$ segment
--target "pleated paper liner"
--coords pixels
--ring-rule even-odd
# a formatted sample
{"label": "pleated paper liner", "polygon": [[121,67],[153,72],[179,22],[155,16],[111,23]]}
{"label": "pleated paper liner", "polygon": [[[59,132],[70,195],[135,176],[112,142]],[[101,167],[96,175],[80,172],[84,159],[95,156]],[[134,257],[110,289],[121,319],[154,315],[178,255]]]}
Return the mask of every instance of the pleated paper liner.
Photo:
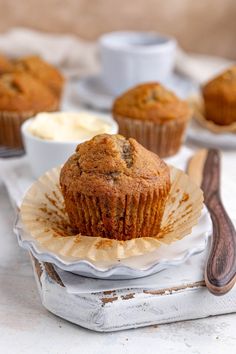
{"label": "pleated paper liner", "polygon": [[149,150],[157,154],[161,157],[166,157],[171,156],[177,153],[181,146],[184,139],[185,133],[189,119],[185,118],[172,120],[163,124],[159,124],[149,121],[144,121],[136,119],[132,119],[127,117],[121,117],[117,115],[114,117],[117,122],[119,126],[119,133],[123,135],[128,138],[130,137],[135,138],[138,142],[144,146]]}
{"label": "pleated paper liner", "polygon": [[162,244],[169,244],[178,240],[191,233],[192,227],[197,224],[203,205],[203,195],[201,189],[195,185],[185,173],[173,167],[170,167],[172,184],[171,189],[166,205],[161,225],[161,230],[156,237],[152,237],[139,238],[126,241],[120,241],[96,237],[75,234],[69,223],[69,220],[64,208],[64,202],[59,185],[59,179],[60,169],[54,169],[48,172],[31,186],[24,199],[21,208],[21,219],[24,227],[31,240],[43,251],[50,252],[67,261],[73,261],[82,259],[91,261],[95,263],[100,260],[107,261],[114,261],[144,254],[153,251]]}
{"label": "pleated paper liner", "polygon": [[68,262],[73,262],[77,260],[88,260],[95,264],[97,260],[117,262],[118,260],[140,255],[153,251],[164,244],[169,244],[178,240],[191,233],[192,227],[197,224],[203,205],[203,194],[200,188],[192,182],[190,178],[182,171],[170,166],[172,186],[165,209],[161,225],[161,230],[156,237],[150,237],[140,238],[124,241],[120,241],[97,237],[87,236],[75,234],[69,223],[67,215],[64,208],[64,200],[59,185],[59,179],[60,169],[54,169],[48,172],[32,185],[28,191],[22,203],[20,215],[23,226],[25,231],[24,240],[33,241],[36,248],[43,252],[49,252]]}
{"label": "pleated paper liner", "polygon": [[23,144],[21,135],[21,131],[20,127],[24,122],[26,120],[34,115],[34,112],[29,112],[20,113],[12,112],[0,112],[0,145],[2,145],[14,148],[22,148]]}
{"label": "pleated paper liner", "polygon": [[216,124],[212,121],[207,120],[205,117],[204,107],[204,103],[202,97],[200,96],[194,96],[189,98],[189,103],[192,107],[194,111],[194,119],[203,127],[207,129],[216,134],[231,133],[236,133],[236,122],[232,123],[233,124],[221,126]]}

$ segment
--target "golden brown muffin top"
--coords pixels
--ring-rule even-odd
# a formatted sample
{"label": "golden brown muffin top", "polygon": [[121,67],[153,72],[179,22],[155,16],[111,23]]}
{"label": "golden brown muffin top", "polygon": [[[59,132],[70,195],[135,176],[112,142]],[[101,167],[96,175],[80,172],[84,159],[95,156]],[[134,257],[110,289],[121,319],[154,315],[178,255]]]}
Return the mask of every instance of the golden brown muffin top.
{"label": "golden brown muffin top", "polygon": [[6,73],[11,72],[13,69],[14,68],[12,62],[3,55],[0,54],[0,75]]}
{"label": "golden brown muffin top", "polygon": [[143,120],[147,120],[161,123],[167,121],[174,119],[183,118],[187,119],[190,115],[190,110],[188,104],[184,101],[180,100],[174,93],[168,90],[160,84],[155,82],[153,83],[147,83],[139,85],[129,90],[115,100],[114,102],[112,111],[114,116],[118,115],[125,117]]}
{"label": "golden brown muffin top", "polygon": [[57,105],[58,100],[54,94],[44,85],[42,83],[31,76],[25,73],[19,72],[4,74],[0,76],[0,111],[17,112],[27,112],[31,111],[35,113],[42,111],[49,111],[54,110]]}
{"label": "golden brown muffin top", "polygon": [[60,72],[54,67],[37,56],[29,56],[20,59],[15,62],[15,70],[24,71],[36,78],[38,79],[47,86],[51,89],[58,95],[60,95],[60,91],[63,85],[64,81],[64,79]]}
{"label": "golden brown muffin top", "polygon": [[236,101],[236,65],[234,66],[233,66],[205,84],[202,88],[202,92],[204,96],[206,96],[210,98],[211,96],[215,97],[219,97],[219,96],[227,101]]}
{"label": "golden brown muffin top", "polygon": [[61,170],[60,181],[64,196],[68,192],[81,193],[94,196],[99,195],[120,196],[137,192],[139,193],[155,188],[159,188],[163,185],[170,183],[170,175],[168,166],[155,154],[147,150],[134,139],[126,139],[120,135],[101,134],[92,139],[77,146],[75,154],[70,157]]}

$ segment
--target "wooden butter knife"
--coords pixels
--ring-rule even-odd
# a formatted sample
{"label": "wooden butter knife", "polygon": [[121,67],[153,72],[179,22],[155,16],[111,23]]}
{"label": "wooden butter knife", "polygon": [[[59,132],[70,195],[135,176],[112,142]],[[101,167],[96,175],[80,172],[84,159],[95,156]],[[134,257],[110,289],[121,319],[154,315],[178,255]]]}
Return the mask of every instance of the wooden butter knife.
{"label": "wooden butter knife", "polygon": [[210,252],[207,261],[205,271],[205,283],[210,292],[216,295],[222,295],[228,292],[233,286],[236,280],[236,232],[233,224],[223,206],[220,194],[220,155],[219,150],[211,149],[209,150],[201,150],[194,155],[190,160],[187,168],[189,176],[202,188],[204,195],[204,201],[210,214],[213,226],[213,235],[212,233]]}

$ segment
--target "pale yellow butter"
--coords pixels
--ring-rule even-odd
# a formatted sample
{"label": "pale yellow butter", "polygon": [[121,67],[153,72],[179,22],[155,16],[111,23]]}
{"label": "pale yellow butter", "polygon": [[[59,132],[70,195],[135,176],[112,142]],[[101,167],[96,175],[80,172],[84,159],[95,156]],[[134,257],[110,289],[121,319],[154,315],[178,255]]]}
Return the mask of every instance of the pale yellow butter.
{"label": "pale yellow butter", "polygon": [[84,141],[91,138],[96,135],[104,133],[112,133],[112,123],[107,122],[102,119],[99,115],[92,113],[82,111],[80,112],[64,112],[42,113],[37,114],[28,128],[29,133],[39,138],[47,140],[58,141]]}

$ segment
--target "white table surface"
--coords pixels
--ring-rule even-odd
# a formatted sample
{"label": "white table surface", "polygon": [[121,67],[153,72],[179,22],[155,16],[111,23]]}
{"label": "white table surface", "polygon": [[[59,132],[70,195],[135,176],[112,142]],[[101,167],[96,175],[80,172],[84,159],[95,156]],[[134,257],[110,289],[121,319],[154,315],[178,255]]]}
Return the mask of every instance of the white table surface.
{"label": "white table surface", "polygon": [[[236,314],[226,315],[204,319],[143,328],[112,333],[98,333],[87,330],[67,322],[53,315],[43,308],[37,290],[29,257],[26,251],[19,248],[12,227],[14,219],[14,212],[11,206],[4,186],[0,184],[0,311],[0,353],[7,354],[36,354],[40,353],[47,354],[67,354],[74,353],[87,354],[146,353],[196,353],[212,354],[225,353],[236,353],[236,348]],[[228,152],[224,154],[223,163],[224,170],[232,171],[230,179],[222,173],[223,199],[232,218],[236,219],[236,189],[233,183],[236,179],[236,153]]]}

